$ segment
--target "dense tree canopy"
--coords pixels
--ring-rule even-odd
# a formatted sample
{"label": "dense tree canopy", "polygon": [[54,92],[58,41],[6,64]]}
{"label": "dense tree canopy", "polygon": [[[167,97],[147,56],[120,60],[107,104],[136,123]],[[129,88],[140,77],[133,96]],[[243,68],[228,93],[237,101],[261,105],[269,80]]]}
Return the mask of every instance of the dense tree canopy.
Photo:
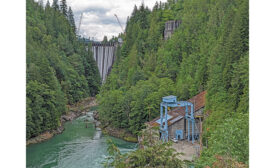
{"label": "dense tree canopy", "polygon": [[48,1],[45,7],[31,0],[27,0],[27,51],[26,55],[27,71],[27,138],[36,136],[45,131],[54,129],[60,125],[60,116],[66,113],[66,105],[74,103],[89,96],[94,96],[98,93],[101,81],[97,67],[90,50],[87,51],[84,45],[78,41],[76,36],[72,10],[69,7],[69,14],[67,19],[64,12],[66,1],[62,1],[61,11],[59,11],[58,2],[54,0],[52,7]]}
{"label": "dense tree canopy", "polygon": [[68,15],[67,4],[66,0],[61,0],[61,3],[60,8],[62,13],[67,17]]}
{"label": "dense tree canopy", "polygon": [[[187,167],[189,165],[179,158],[184,154],[176,151],[172,146],[171,142],[167,143],[163,143],[160,141],[156,140],[157,132],[152,130],[153,129],[143,130],[145,131],[142,134],[143,140],[140,145],[144,146],[130,153],[122,154],[113,142],[109,138],[107,142],[109,143],[108,150],[110,156],[106,159],[108,160],[104,163],[104,167],[109,168],[109,167],[122,168],[179,168]],[[159,128],[154,128],[155,130]]]}
{"label": "dense tree canopy", "polygon": [[[135,6],[130,18],[128,19],[122,47],[117,49],[117,59],[111,73],[103,86],[98,96],[100,117],[104,124],[126,129],[136,135],[144,126],[144,122],[148,121],[159,115],[159,105],[161,97],[173,94],[185,100],[207,89],[205,114],[209,117],[204,121],[204,129],[203,142],[208,144],[208,148],[204,150],[200,158],[196,163],[196,167],[212,166],[216,159],[215,154],[231,158],[237,162],[248,164],[248,66],[248,0],[213,0],[209,1],[201,0],[168,0],[168,3],[156,3],[152,11],[143,5],[139,7]],[[169,20],[182,20],[182,23],[169,40],[163,40],[164,23]]]}

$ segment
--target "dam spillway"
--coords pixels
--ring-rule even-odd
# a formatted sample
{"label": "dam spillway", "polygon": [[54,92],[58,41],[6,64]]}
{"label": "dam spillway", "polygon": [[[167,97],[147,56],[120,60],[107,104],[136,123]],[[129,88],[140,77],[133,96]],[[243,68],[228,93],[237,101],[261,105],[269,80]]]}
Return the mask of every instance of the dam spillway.
{"label": "dam spillway", "polygon": [[115,55],[117,46],[115,43],[101,44],[103,43],[94,43],[96,42],[92,43],[92,50],[94,59],[96,62],[102,81],[103,82],[106,80],[107,76],[110,72],[115,59]]}

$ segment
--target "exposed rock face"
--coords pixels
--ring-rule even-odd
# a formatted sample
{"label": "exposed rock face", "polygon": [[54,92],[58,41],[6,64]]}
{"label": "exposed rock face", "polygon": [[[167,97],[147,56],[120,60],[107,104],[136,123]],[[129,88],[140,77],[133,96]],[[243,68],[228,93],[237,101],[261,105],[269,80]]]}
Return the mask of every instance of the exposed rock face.
{"label": "exposed rock face", "polygon": [[169,20],[171,21],[167,21],[165,24],[164,37],[165,41],[166,40],[170,38],[175,30],[179,27],[182,22],[181,20]]}
{"label": "exposed rock face", "polygon": [[41,142],[51,138],[52,136],[53,138],[53,133],[51,133],[48,131],[34,138],[31,138],[31,139],[27,141],[27,145]]}
{"label": "exposed rock face", "polygon": [[99,120],[99,116],[98,111],[94,111],[93,114],[94,121],[95,120],[99,121],[97,120]]}
{"label": "exposed rock face", "polygon": [[101,122],[99,120],[99,116],[98,111],[94,111],[93,114],[94,121],[93,121],[95,125],[96,128],[99,128],[101,126]]}
{"label": "exposed rock face", "polygon": [[100,121],[96,121],[95,126],[98,127],[102,124],[101,123]]}
{"label": "exposed rock face", "polygon": [[75,113],[70,113],[69,115],[65,115],[61,116],[61,120],[66,121],[72,121],[75,116],[76,115],[72,115]]}

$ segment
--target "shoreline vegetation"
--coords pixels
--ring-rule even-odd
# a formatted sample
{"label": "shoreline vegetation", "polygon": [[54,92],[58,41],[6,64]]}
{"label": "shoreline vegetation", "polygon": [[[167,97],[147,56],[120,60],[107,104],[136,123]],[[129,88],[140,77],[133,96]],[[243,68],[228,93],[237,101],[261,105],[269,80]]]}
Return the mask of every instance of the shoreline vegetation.
{"label": "shoreline vegetation", "polygon": [[64,130],[64,125],[67,121],[71,121],[87,112],[93,107],[97,105],[96,100],[94,97],[88,97],[73,105],[67,105],[68,110],[67,114],[61,116],[60,120],[61,124],[57,129],[45,131],[45,132],[35,137],[31,138],[26,141],[26,145],[34,144],[42,142],[50,139],[54,136],[58,134],[61,134]]}
{"label": "shoreline vegetation", "polygon": [[116,128],[109,125],[105,125],[100,122],[98,111],[94,111],[93,115],[94,119],[95,125],[96,128],[100,128],[101,129],[103,134],[106,134],[123,140],[129,142],[138,143],[138,138],[132,134],[128,132],[124,129]]}
{"label": "shoreline vegetation", "polygon": [[[85,113],[85,107],[90,111],[94,111],[95,124],[96,130],[100,130],[104,133],[131,142],[145,127],[145,123],[159,116],[161,99],[165,96],[174,95],[180,100],[186,100],[207,89],[205,109],[207,116],[203,119],[202,144],[207,147],[202,150],[198,159],[191,163],[197,168],[214,167],[237,167],[235,163],[249,167],[249,0],[215,0],[211,1],[197,0],[191,1],[177,0],[169,0],[165,3],[157,2],[151,10],[143,2],[138,8],[135,4],[133,11],[126,21],[125,32],[117,36],[124,41],[116,50],[116,59],[106,81],[102,84],[99,71],[90,46],[87,46],[78,38],[72,10],[67,10],[66,0],[55,0],[52,4],[48,1],[44,7],[41,3],[33,0],[27,0],[26,13],[26,134],[27,144],[42,142],[62,132],[65,121],[71,121]],[[109,152],[114,154],[112,167],[151,167],[162,166],[174,168],[183,167],[171,161],[175,156],[164,143],[150,146],[152,147],[137,150],[126,158],[115,148]],[[164,32],[171,29],[169,23],[181,22],[170,38],[166,38]],[[98,103],[98,108],[89,108],[89,102],[87,97],[94,97],[95,107]],[[86,97],[88,104],[80,103]],[[105,38],[102,42],[104,44],[109,39]]]}
{"label": "shoreline vegetation", "polygon": [[[62,125],[57,128],[57,129],[45,131],[45,132],[35,137],[31,138],[26,141],[27,146],[31,144],[41,143],[42,142],[50,139],[56,135],[61,134],[64,130],[64,124],[69,121],[72,121],[78,117],[85,114],[93,107],[97,106],[96,98],[92,97],[88,97],[77,103],[73,105],[69,105],[67,106],[69,110],[68,111],[66,115],[62,115],[60,119]],[[96,110],[93,115],[94,119],[95,128],[100,128],[104,134],[106,134],[126,141],[129,142],[137,143],[138,142],[137,137],[129,133],[123,129],[114,128],[106,125],[103,126],[100,121],[98,117],[98,113]]]}
{"label": "shoreline vegetation", "polygon": [[[66,5],[66,1],[56,1],[50,5],[49,0],[44,7],[41,3],[33,0],[27,0],[26,13],[26,101],[26,140],[40,135],[50,130],[56,129],[58,132],[62,131],[62,128],[58,129],[61,125],[61,116],[66,115],[70,112],[68,105],[72,105],[89,97],[95,97],[98,93],[101,86],[101,80],[99,72],[90,47],[86,50],[86,45],[78,38],[75,32],[75,26],[73,17],[73,13],[70,7]],[[64,9],[68,7],[69,11]],[[49,135],[47,132],[45,135]]]}

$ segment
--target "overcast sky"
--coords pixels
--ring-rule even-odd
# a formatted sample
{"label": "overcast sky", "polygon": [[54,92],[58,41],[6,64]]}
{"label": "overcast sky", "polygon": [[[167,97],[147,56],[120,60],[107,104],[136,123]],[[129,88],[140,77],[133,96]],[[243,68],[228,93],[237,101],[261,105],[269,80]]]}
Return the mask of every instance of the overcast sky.
{"label": "overcast sky", "polygon": [[[67,5],[71,7],[74,13],[74,15],[77,28],[79,23],[81,13],[83,12],[83,17],[81,26],[80,30],[80,34],[85,37],[89,37],[94,38],[101,41],[105,34],[109,39],[113,36],[117,36],[122,30],[117,21],[114,15],[116,13],[124,29],[126,25],[127,16],[130,16],[133,10],[135,3],[139,7],[143,0],[67,0]],[[145,5],[152,9],[152,8],[157,0],[144,0]],[[162,2],[166,2],[166,0],[161,0]],[[53,0],[50,0],[51,5]],[[44,0],[45,4],[47,0]]]}

